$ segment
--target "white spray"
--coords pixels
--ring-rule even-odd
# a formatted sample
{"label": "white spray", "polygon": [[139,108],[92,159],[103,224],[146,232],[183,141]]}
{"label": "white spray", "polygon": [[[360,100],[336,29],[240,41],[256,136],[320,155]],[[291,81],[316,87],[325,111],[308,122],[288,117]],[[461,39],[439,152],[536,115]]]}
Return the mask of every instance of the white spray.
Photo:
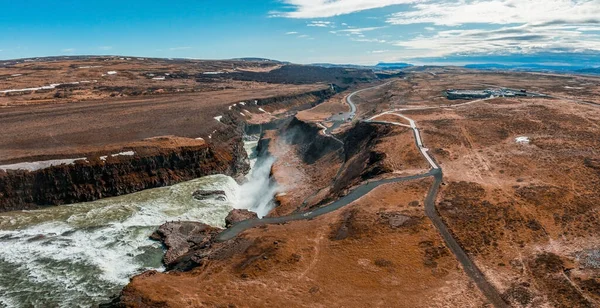
{"label": "white spray", "polygon": [[246,209],[255,212],[261,218],[267,215],[274,208],[273,198],[278,190],[278,186],[270,177],[271,168],[276,159],[270,156],[265,158],[259,158],[257,162],[254,165],[252,171],[247,178],[247,182],[241,185],[237,193],[237,198],[234,207],[238,209]]}

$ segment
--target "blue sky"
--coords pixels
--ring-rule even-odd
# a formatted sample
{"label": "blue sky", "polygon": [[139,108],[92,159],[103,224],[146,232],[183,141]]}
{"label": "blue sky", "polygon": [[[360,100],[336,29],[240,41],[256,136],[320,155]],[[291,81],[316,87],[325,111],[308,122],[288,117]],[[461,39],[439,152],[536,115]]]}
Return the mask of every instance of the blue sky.
{"label": "blue sky", "polygon": [[88,1],[82,0],[0,0],[0,59],[61,55],[113,54],[130,56],[217,59],[240,57],[262,57],[302,63],[318,62],[372,64],[382,61],[404,61],[418,63],[518,62],[523,58],[546,63],[600,65],[600,0],[390,0],[228,0],[214,1],[192,0],[119,0]]}

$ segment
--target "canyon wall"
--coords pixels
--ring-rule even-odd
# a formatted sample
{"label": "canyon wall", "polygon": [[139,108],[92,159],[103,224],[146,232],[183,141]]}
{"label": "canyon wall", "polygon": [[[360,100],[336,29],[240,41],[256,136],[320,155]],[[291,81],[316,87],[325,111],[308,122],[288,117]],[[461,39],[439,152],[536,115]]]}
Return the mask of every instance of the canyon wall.
{"label": "canyon wall", "polygon": [[94,157],[84,161],[77,161],[73,164],[56,166],[34,171],[14,170],[0,171],[0,211],[7,211],[31,209],[47,206],[84,202],[131,193],[146,189],[166,186],[204,176],[215,174],[226,174],[235,178],[243,176],[249,169],[247,157],[242,140],[238,137],[225,146],[216,147],[208,144],[183,146],[165,149],[157,148],[152,149],[132,148],[137,153],[133,156],[124,156],[108,157],[104,160]]}
{"label": "canyon wall", "polygon": [[[225,174],[240,180],[249,170],[248,157],[243,145],[242,136],[247,133],[256,133],[263,130],[260,125],[249,125],[236,109],[225,111],[220,121],[226,126],[212,133],[208,144],[191,139],[182,142],[176,136],[178,146],[169,145],[165,147],[158,139],[151,141],[143,141],[143,146],[127,145],[123,149],[111,152],[131,151],[136,152],[135,156],[110,156],[110,152],[76,155],[89,158],[71,164],[52,167],[34,171],[14,170],[0,171],[0,212],[35,209],[42,207],[91,201],[136,192],[146,189],[172,185],[181,182],[213,174]],[[293,110],[310,108],[322,102],[337,92],[329,87],[321,90],[257,100],[255,106],[267,106],[273,109]],[[61,159],[65,157],[28,157],[27,162],[48,159]],[[99,158],[107,155],[105,161]],[[251,106],[246,107],[251,110]]]}

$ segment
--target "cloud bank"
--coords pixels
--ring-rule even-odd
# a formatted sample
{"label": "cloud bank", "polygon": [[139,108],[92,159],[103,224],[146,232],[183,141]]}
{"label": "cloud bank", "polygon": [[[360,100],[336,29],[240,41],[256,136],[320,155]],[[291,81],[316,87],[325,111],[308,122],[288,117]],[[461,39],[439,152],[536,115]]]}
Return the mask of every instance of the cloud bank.
{"label": "cloud bank", "polygon": [[273,12],[272,15],[276,16],[292,18],[323,18],[343,15],[366,10],[385,7],[398,4],[414,3],[419,0],[283,0],[292,10],[288,12]]}
{"label": "cloud bank", "polygon": [[[401,11],[385,16],[384,21],[391,26],[398,26],[399,32],[402,26],[421,26],[422,31],[411,38],[401,40],[374,38],[366,39],[362,32],[373,31],[372,35],[377,36],[377,30],[384,28],[378,27],[329,31],[334,34],[350,36],[350,40],[369,43],[384,43],[396,46],[407,56],[414,55],[437,57],[448,55],[489,54],[528,54],[545,52],[560,53],[581,53],[600,52],[600,0],[461,0],[457,1],[443,0],[439,1],[429,0],[283,0],[289,7],[290,11],[278,15],[289,18],[325,18],[395,5],[405,4],[397,9]],[[312,27],[327,27],[329,23],[321,21],[309,23]]]}

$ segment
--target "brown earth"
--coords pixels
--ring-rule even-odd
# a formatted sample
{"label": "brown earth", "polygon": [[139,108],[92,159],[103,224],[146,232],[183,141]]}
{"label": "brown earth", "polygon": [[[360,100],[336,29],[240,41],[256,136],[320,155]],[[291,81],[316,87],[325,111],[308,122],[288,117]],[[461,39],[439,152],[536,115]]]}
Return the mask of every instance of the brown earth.
{"label": "brown earth", "polygon": [[406,184],[392,184],[381,187],[343,210],[328,214],[312,220],[265,227],[246,231],[230,246],[236,253],[228,255],[221,249],[219,254],[205,256],[201,266],[191,271],[166,273],[148,272],[134,278],[122,293],[121,303],[128,307],[216,307],[311,306],[315,305],[357,307],[374,306],[415,307],[481,307],[486,302],[477,289],[468,279],[424,214],[422,200],[431,183],[427,180]]}
{"label": "brown earth", "polygon": [[[282,97],[281,105],[290,100],[285,97],[291,94],[300,94],[321,89],[322,86],[312,85],[310,86],[269,86],[250,91],[228,90],[210,93],[171,95],[149,98],[115,98],[110,100],[82,102],[75,104],[42,104],[0,109],[0,129],[4,132],[0,137],[0,162],[14,161],[24,157],[73,154],[94,151],[116,143],[132,142],[151,137],[166,135],[174,135],[191,138],[201,137],[210,142],[210,137],[215,131],[227,129],[227,124],[213,119],[229,112],[233,117],[244,118],[240,113],[247,109],[251,114],[262,114],[256,105],[245,107],[238,105],[230,111],[228,106],[246,100],[257,100],[273,97]],[[313,94],[306,94],[305,102],[317,102],[320,98]]]}
{"label": "brown earth", "polygon": [[[491,73],[452,68],[426,68],[413,71],[389,86],[362,93],[356,97],[360,117],[368,117],[391,108],[426,106],[445,107],[433,110],[404,112],[418,122],[425,144],[444,171],[444,184],[436,203],[438,211],[460,244],[506,301],[515,307],[599,307],[600,247],[600,194],[600,112],[598,108],[570,101],[564,97],[598,103],[600,78],[514,73]],[[382,186],[341,210],[313,219],[247,230],[232,241],[204,246],[204,240],[187,247],[175,269],[190,271],[161,273],[149,272],[133,278],[120,297],[120,303],[130,307],[235,306],[309,306],[480,307],[488,304],[463,271],[423,212],[423,198],[432,181],[420,181]],[[366,180],[421,172],[429,166],[416,150],[409,128],[363,123],[342,125],[336,136],[345,141],[343,159],[337,160],[322,150],[327,138],[313,122],[326,120],[327,113],[347,111],[338,96],[298,116],[302,123],[296,123],[309,137],[287,139],[282,132],[267,134],[273,143],[269,149],[278,159],[272,175],[286,187],[286,195],[280,196],[282,206],[272,214],[281,215],[301,209],[301,200],[318,191],[311,206],[333,199]],[[523,88],[563,97],[559,99],[539,98],[499,98],[460,107],[452,106],[464,101],[448,101],[442,94],[448,88],[482,89],[491,85]],[[210,134],[218,123],[211,114],[203,114],[201,123],[210,127],[196,129]],[[213,105],[235,126],[240,121],[228,112],[229,103]],[[343,163],[344,167],[332,186],[321,189],[336,176],[335,170]],[[530,137],[530,144],[518,144],[514,139],[520,136]],[[286,108],[274,107],[267,112],[285,115]],[[272,118],[262,114],[259,123]],[[217,134],[216,141],[227,137]]]}
{"label": "brown earth", "polygon": [[[518,307],[535,307],[547,305],[558,307],[594,307],[600,305],[596,291],[600,275],[597,267],[587,265],[577,257],[587,251],[597,251],[600,244],[600,217],[597,212],[600,201],[600,177],[597,164],[600,146],[600,109],[561,99],[525,98],[499,98],[462,107],[433,110],[404,112],[416,121],[422,132],[424,141],[444,171],[445,185],[438,199],[438,210],[460,243],[483,271],[486,276],[511,304]],[[538,76],[523,83],[523,79],[530,74],[439,74],[435,77],[427,74],[412,74],[410,79],[428,87],[450,84],[454,88],[465,88],[467,83],[492,83],[573,97],[594,102],[596,92],[566,90],[561,84],[595,83],[598,79],[561,76]],[[530,144],[518,144],[514,138],[525,135],[531,139]],[[432,101],[436,100],[434,93],[430,92]]]}

